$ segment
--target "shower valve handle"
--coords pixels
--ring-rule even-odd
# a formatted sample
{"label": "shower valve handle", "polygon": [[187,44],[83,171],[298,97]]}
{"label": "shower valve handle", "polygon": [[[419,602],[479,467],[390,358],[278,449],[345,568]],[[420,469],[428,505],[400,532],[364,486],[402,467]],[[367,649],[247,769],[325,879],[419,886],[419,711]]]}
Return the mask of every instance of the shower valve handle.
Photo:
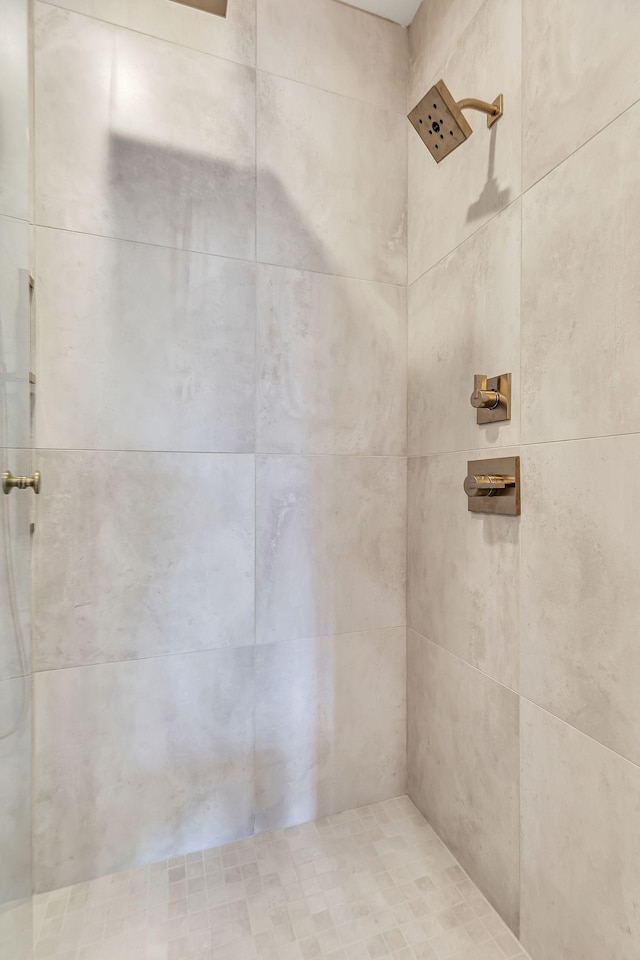
{"label": "shower valve handle", "polygon": [[491,475],[477,475],[471,474],[466,477],[464,483],[464,489],[468,497],[472,498],[474,497],[493,496],[495,492],[516,485],[516,477],[511,476]]}
{"label": "shower valve handle", "polygon": [[487,389],[487,381],[488,379],[486,375],[474,375],[474,390],[470,398],[471,405],[475,408],[495,409],[499,404],[502,398],[499,391]]}
{"label": "shower valve handle", "polygon": [[41,475],[39,471],[35,471],[32,477],[14,477],[10,471],[4,471],[2,475],[2,489],[4,494],[8,495],[14,488],[23,489],[32,488],[35,494],[39,494],[41,485]]}

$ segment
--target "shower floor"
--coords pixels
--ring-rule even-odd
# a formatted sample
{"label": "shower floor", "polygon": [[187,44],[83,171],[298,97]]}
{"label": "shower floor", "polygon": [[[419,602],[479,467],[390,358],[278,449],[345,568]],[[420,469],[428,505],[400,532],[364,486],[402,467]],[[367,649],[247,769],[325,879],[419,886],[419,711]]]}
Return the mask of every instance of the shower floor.
{"label": "shower floor", "polygon": [[[398,798],[316,821],[106,877],[34,897],[28,911],[23,903],[12,918],[0,919],[6,941],[1,956],[63,960],[326,960],[377,960],[388,957],[409,960],[521,960],[528,956],[408,798]],[[19,943],[27,934],[34,939],[28,955]],[[9,927],[14,941],[7,953]]]}

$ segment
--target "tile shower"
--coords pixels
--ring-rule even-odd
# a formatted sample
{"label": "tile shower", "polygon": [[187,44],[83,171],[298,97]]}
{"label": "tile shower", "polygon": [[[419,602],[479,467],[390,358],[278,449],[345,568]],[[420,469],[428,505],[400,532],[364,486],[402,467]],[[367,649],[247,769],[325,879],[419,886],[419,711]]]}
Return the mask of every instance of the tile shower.
{"label": "tile shower", "polygon": [[[0,158],[0,308],[4,411],[3,470],[43,473],[42,495],[19,491],[4,499],[5,564],[0,582],[0,752],[0,915],[0,957],[70,960],[377,960],[522,960],[636,960],[640,952],[640,869],[635,496],[640,420],[637,390],[640,212],[637,166],[640,12],[624,0],[595,0],[588,18],[577,0],[424,0],[410,29],[331,0],[229,0],[226,20],[168,0],[1,0],[0,89],[10,91]],[[405,115],[442,75],[457,97],[504,95],[505,113],[436,167]],[[470,517],[462,487],[468,459],[513,454],[522,457],[523,517]],[[513,371],[513,418],[479,429],[468,401],[475,373]]]}

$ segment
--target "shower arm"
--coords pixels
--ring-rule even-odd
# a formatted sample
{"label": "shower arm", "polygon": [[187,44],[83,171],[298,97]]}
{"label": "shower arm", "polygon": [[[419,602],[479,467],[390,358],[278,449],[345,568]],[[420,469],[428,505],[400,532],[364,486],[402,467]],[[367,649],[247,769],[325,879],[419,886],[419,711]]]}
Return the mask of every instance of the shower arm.
{"label": "shower arm", "polygon": [[467,98],[457,102],[457,106],[460,110],[471,109],[479,111],[487,114],[487,126],[490,128],[503,114],[503,96],[501,93],[492,104],[475,98]]}

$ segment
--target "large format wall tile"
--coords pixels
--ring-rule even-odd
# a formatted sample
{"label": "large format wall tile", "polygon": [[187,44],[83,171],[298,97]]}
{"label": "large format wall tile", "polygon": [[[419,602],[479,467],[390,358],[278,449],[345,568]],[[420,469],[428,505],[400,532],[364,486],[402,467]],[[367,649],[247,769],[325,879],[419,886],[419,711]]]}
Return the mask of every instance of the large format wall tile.
{"label": "large format wall tile", "polygon": [[[519,518],[473,514],[467,510],[467,498],[462,487],[467,470],[467,460],[482,457],[482,451],[409,460],[408,506],[408,626],[503,683],[515,689],[518,683],[519,591]],[[495,453],[508,456],[515,451],[507,449]]]}
{"label": "large format wall tile", "polygon": [[37,891],[45,890],[237,839],[253,831],[253,728],[254,672],[252,647],[59,670],[35,675],[35,762],[34,884]]}
{"label": "large format wall tile", "polygon": [[162,39],[230,60],[250,65],[255,65],[256,25],[256,0],[230,0],[226,19],[170,0],[67,0],[46,0],[46,2],[144,33]]}
{"label": "large format wall tile", "polygon": [[640,763],[640,647],[640,602],[637,573],[640,565],[640,522],[637,518],[637,477],[640,472],[640,436],[636,436],[527,447],[522,538],[522,671],[521,686],[523,694],[636,763]]}
{"label": "large format wall tile", "polygon": [[286,268],[262,266],[258,268],[258,393],[257,416],[258,452],[404,455],[406,451],[406,292],[403,287],[300,272]]}
{"label": "large format wall tile", "polygon": [[505,920],[517,933],[519,902],[519,699],[517,695],[413,632],[409,630],[407,655],[408,769],[409,795]]}
{"label": "large format wall tile", "polygon": [[258,74],[258,259],[264,262],[377,281],[403,284],[406,280],[406,120],[403,115],[266,74]]}
{"label": "large format wall tile", "polygon": [[640,172],[635,155],[640,133],[640,106],[627,113],[527,193],[523,201],[522,395],[528,397],[522,413],[522,440],[528,442],[640,431],[640,394],[636,385],[640,353],[637,323],[640,301],[637,265],[640,254]]}
{"label": "large format wall tile", "polygon": [[252,456],[180,454],[63,452],[40,452],[39,459],[45,481],[38,505],[35,575],[34,667],[43,669],[253,643],[254,551],[254,464]]}
{"label": "large format wall tile", "polygon": [[637,812],[640,793],[640,769],[523,699],[522,708],[522,942],[536,960],[601,960],[607,956],[619,960],[637,960],[640,940],[640,819]]}
{"label": "large format wall tile", "polygon": [[38,444],[43,447],[253,452],[254,443],[255,286],[253,265],[211,256],[42,228],[37,232],[38,284]]}
{"label": "large format wall tile", "polygon": [[252,259],[255,246],[255,74],[249,68],[43,4],[36,5],[36,108],[39,120],[36,147],[36,220],[39,224],[241,258]]}
{"label": "large format wall tile", "polygon": [[0,851],[0,904],[31,895],[31,763],[30,678],[0,679]]}
{"label": "large format wall tile", "polygon": [[407,32],[399,25],[331,0],[258,0],[258,69],[400,112],[405,113],[407,73]]}
{"label": "large format wall tile", "polygon": [[521,111],[521,4],[515,0],[492,0],[486,3],[463,32],[446,62],[426,79],[419,100],[429,87],[442,76],[455,99],[472,96],[491,101],[501,92],[504,96],[504,116],[488,131],[484,114],[467,111],[467,116],[474,131],[473,136],[439,164],[435,163],[425,146],[413,130],[409,130],[409,280],[414,281],[467,237],[519,195],[521,187]]}
{"label": "large format wall tile", "polygon": [[[409,454],[418,455],[479,447],[503,446],[519,442],[520,420],[520,205],[518,201],[480,230],[409,288]],[[498,375],[507,372],[513,373],[511,421],[478,427],[469,399],[473,386],[474,374]]]}
{"label": "large format wall tile", "polygon": [[406,683],[405,628],[389,630],[264,645],[256,649],[256,726],[257,830],[268,830],[307,821],[406,792]]}
{"label": "large format wall tile", "polygon": [[257,640],[261,643],[401,626],[405,621],[406,465],[400,458],[261,456],[257,464]]}
{"label": "large format wall tile", "polygon": [[[605,126],[640,97],[640,61],[637,55],[637,44],[640,31],[640,6],[633,0],[613,0],[590,3],[586,9],[583,0],[523,0],[523,186],[528,187]],[[607,173],[603,171],[602,177],[583,197],[585,209],[605,184]],[[607,137],[608,146],[615,146],[615,135],[610,132]]]}
{"label": "large format wall tile", "polygon": [[436,72],[442,72],[475,16],[487,0],[424,0],[408,30],[409,50],[409,76],[408,109],[412,109],[420,100],[432,83],[432,78]]}

